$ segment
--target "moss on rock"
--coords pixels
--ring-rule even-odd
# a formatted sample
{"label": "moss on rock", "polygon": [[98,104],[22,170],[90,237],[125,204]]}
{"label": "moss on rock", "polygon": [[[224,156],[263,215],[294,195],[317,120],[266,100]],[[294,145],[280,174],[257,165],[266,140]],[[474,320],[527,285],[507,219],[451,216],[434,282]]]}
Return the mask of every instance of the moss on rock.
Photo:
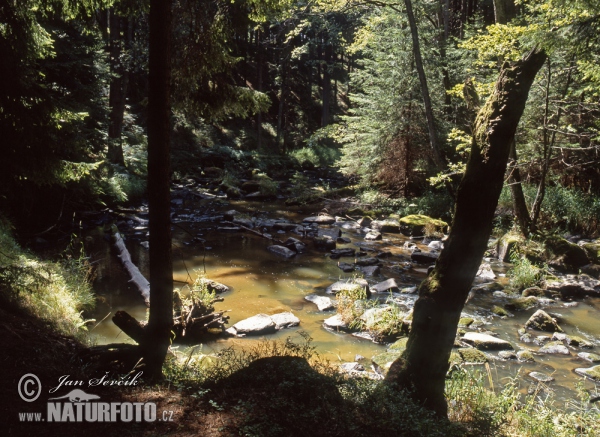
{"label": "moss on rock", "polygon": [[406,234],[414,236],[419,236],[423,235],[423,228],[428,227],[434,228],[438,232],[444,232],[448,225],[447,223],[441,220],[435,219],[425,215],[418,214],[416,215],[409,215],[404,217],[399,220],[401,231]]}
{"label": "moss on rock", "polygon": [[485,364],[488,360],[484,353],[474,348],[458,348],[458,353],[461,357],[464,363],[469,364]]}

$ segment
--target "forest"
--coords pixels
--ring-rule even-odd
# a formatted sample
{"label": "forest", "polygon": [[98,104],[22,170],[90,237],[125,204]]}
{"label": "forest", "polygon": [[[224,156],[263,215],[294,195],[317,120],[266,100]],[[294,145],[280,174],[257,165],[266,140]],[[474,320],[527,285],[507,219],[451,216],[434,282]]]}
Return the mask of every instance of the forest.
{"label": "forest", "polygon": [[[589,0],[0,0],[0,321],[3,350],[2,410],[8,419],[8,435],[62,435],[76,429],[91,434],[246,436],[595,436],[600,434],[600,143],[600,3]],[[143,415],[127,416],[130,405],[147,405]],[[30,397],[30,386],[40,386],[36,398]],[[148,404],[159,413],[148,420]]]}

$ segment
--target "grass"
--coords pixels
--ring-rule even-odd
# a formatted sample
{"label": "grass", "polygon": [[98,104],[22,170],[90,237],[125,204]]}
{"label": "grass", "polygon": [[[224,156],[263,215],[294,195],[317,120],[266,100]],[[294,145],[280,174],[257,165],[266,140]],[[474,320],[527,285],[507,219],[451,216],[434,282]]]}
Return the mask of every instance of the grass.
{"label": "grass", "polygon": [[517,292],[519,292],[527,288],[539,285],[544,281],[546,274],[546,268],[541,268],[536,266],[525,256],[520,254],[517,250],[513,250],[510,255],[512,266],[508,273],[509,279],[509,288]]}
{"label": "grass", "polygon": [[82,315],[83,310],[91,308],[95,302],[91,287],[92,269],[83,254],[73,247],[63,253],[59,260],[55,261],[42,260],[21,248],[15,241],[11,234],[9,225],[3,222],[0,226],[0,298],[7,303],[24,309],[29,313],[47,322],[60,333],[73,336],[83,340],[88,321]]}

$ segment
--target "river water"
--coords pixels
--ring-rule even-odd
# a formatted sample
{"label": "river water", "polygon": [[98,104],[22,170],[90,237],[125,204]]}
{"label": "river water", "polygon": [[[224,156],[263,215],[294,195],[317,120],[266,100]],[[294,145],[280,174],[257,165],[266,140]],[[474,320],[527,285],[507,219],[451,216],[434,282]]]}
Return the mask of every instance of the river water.
{"label": "river water", "polygon": [[[287,207],[281,202],[262,203],[239,201],[199,201],[180,206],[173,231],[175,287],[180,287],[204,272],[207,277],[230,286],[233,290],[222,295],[225,301],[214,304],[217,310],[229,310],[230,325],[259,313],[272,314],[291,310],[301,321],[299,328],[285,329],[267,337],[272,340],[290,338],[301,341],[298,331],[303,330],[309,334],[318,353],[332,361],[354,361],[357,354],[368,358],[385,351],[386,347],[348,334],[331,332],[323,328],[323,320],[331,316],[333,312],[321,312],[303,297],[311,293],[324,294],[325,288],[338,280],[351,277],[357,273],[344,273],[337,266],[339,260],[330,259],[325,253],[313,250],[309,242],[307,251],[287,260],[268,252],[269,240],[248,232],[218,232],[215,218],[223,211],[234,209],[250,217],[282,219],[297,223],[316,212],[305,207]],[[96,308],[89,316],[99,322],[93,327],[92,334],[97,344],[130,341],[109,319],[117,310],[125,310],[140,321],[146,319],[146,308],[141,297],[127,283],[128,279],[110,245],[103,228],[96,228],[86,233],[86,250],[96,267],[96,279],[94,286],[99,299]],[[577,356],[576,350],[570,356],[537,354],[534,363],[494,360],[490,364],[496,385],[516,375],[522,375],[524,391],[533,380],[525,375],[532,371],[541,371],[555,378],[549,385],[560,400],[574,397],[574,384],[582,379],[572,371],[577,367],[592,367]],[[400,286],[417,285],[425,276],[425,267],[416,266],[407,272],[394,267],[410,259],[410,252],[402,248],[408,237],[395,234],[384,234],[384,241],[368,243],[354,230],[342,230],[342,236],[350,238],[350,244],[338,244],[338,248],[363,246],[391,252],[393,256],[387,259],[382,269],[383,279],[394,276]],[[500,338],[510,341],[515,347],[537,350],[539,346],[521,343],[517,332],[535,310],[513,312],[514,316],[503,319],[491,315],[490,307],[503,304],[489,293],[478,293],[466,305],[464,312],[485,323],[485,329],[497,333]],[[599,299],[586,298],[574,307],[565,307],[561,301],[544,309],[560,319],[560,324],[566,333],[586,337],[596,345],[592,352],[600,348]],[[145,226],[134,223],[126,234],[127,244],[135,264],[147,275],[148,252],[141,243],[147,239]],[[252,338],[219,338],[202,345],[202,353],[209,354],[233,345],[243,347],[259,340]],[[492,261],[492,267],[502,282],[507,265]],[[274,237],[283,240],[290,236],[299,237],[291,233],[281,235],[274,233]],[[593,390],[594,384],[587,380],[586,387]],[[349,263],[354,260],[341,258]]]}

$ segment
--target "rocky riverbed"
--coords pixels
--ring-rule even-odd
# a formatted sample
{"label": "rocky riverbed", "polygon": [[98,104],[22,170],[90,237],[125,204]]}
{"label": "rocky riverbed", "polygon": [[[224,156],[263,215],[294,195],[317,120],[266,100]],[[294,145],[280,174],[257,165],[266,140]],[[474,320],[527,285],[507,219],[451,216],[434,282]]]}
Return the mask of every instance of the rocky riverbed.
{"label": "rocky riverbed", "polygon": [[[175,278],[182,285],[202,273],[230,288],[219,295],[225,300],[218,304],[219,310],[230,309],[230,328],[206,342],[203,351],[208,352],[233,344],[242,345],[260,336],[282,339],[300,329],[310,333],[319,353],[340,362],[341,371],[380,379],[391,363],[404,349],[418,286],[442,250],[447,224],[422,216],[372,218],[347,208],[285,206],[283,199],[267,201],[232,200],[208,194],[189,194],[190,189],[182,186],[175,189],[173,203]],[[491,365],[498,379],[519,374],[525,386],[542,382],[546,390],[569,396],[575,382],[584,377],[590,387],[599,379],[600,355],[595,352],[600,346],[600,327],[596,322],[600,301],[597,261],[586,248],[586,257],[562,254],[549,259],[553,276],[538,286],[516,294],[508,289],[506,255],[513,240],[504,238],[490,243],[490,251],[482,264],[463,314],[451,359],[453,365]],[[122,286],[126,283],[115,263],[109,262],[110,252],[99,230],[88,232],[87,251],[104,260],[98,268],[98,289],[101,300],[96,316],[99,320],[109,311],[126,309],[140,319],[144,318],[144,304]],[[127,238],[134,260],[145,272],[147,256],[147,227],[145,210],[118,213],[117,223]],[[341,294],[350,288],[365,293],[352,302],[353,324],[340,309]],[[116,332],[107,319],[96,328],[100,340],[112,341]],[[595,246],[598,242],[574,239],[574,247]],[[113,214],[97,220],[97,224],[116,218]]]}

